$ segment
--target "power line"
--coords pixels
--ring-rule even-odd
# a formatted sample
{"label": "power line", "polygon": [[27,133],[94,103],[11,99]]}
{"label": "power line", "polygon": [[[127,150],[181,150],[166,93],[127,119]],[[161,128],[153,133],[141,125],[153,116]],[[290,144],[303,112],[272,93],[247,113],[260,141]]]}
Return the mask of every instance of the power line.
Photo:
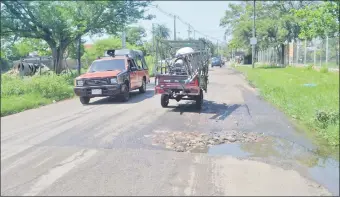
{"label": "power line", "polygon": [[224,42],[222,41],[221,40],[211,36],[203,33],[192,27],[194,26],[191,25],[187,22],[182,19],[177,15],[173,14],[170,13],[165,11],[162,9],[157,5],[151,5],[151,6],[156,8],[157,9],[161,12],[169,17],[174,18],[174,17],[178,19],[179,21],[188,26],[188,35],[190,38],[190,33],[192,32],[197,33],[207,38],[221,42]]}

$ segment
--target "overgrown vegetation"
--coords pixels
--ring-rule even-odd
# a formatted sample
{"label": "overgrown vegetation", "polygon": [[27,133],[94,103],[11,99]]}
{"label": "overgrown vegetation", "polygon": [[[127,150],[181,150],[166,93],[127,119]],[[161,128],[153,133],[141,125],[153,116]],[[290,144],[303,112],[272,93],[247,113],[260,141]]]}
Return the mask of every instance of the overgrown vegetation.
{"label": "overgrown vegetation", "polygon": [[237,69],[245,73],[247,77],[260,91],[262,96],[267,100],[271,102],[288,115],[306,127],[310,134],[316,133],[318,137],[321,137],[327,141],[331,146],[339,146],[339,75],[334,73],[323,73],[311,69],[290,67],[284,68],[271,68],[267,66],[265,70],[263,67],[258,67],[254,69],[247,67],[237,67]]}
{"label": "overgrown vegetation", "polygon": [[28,77],[22,78],[5,74],[3,73],[1,81],[1,116],[7,115],[20,112],[25,110],[52,103],[54,101],[59,101],[68,98],[73,97],[74,94],[72,89],[73,85],[74,75],[60,75],[60,76],[53,74],[54,75],[38,76]]}

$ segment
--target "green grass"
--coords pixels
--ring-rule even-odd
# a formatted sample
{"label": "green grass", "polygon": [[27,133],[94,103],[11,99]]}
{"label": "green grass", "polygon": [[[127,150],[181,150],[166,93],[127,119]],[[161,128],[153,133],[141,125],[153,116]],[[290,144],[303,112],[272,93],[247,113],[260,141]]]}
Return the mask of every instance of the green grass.
{"label": "green grass", "polygon": [[[328,145],[339,147],[339,73],[323,72],[319,72],[308,68],[296,68],[292,67],[282,68],[258,67],[254,69],[247,67],[237,67],[237,69],[245,73],[248,79],[259,89],[262,96],[295,120],[308,131],[309,134],[313,134],[316,139],[325,139]],[[302,84],[316,84],[316,87],[307,87]],[[317,140],[321,142],[325,140]]]}
{"label": "green grass", "polygon": [[53,102],[53,100],[58,101],[68,98],[74,97],[73,88],[73,81],[75,76],[67,75],[50,75],[38,76],[21,78],[17,77],[10,76],[6,74],[3,74],[1,80],[1,116],[5,116],[11,114],[17,113],[25,110],[35,108],[39,106],[48,104]]}

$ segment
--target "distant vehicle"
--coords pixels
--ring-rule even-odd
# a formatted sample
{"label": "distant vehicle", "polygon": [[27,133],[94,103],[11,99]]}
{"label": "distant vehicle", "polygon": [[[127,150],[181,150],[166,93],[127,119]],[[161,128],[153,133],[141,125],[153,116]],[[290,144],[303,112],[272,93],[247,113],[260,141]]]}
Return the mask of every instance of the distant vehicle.
{"label": "distant vehicle", "polygon": [[211,67],[217,66],[222,67],[222,62],[221,58],[217,57],[213,57],[211,63]]}
{"label": "distant vehicle", "polygon": [[129,100],[129,91],[137,89],[142,93],[146,92],[146,83],[150,82],[148,70],[142,51],[126,49],[122,49],[120,50],[108,50],[107,53],[108,56],[99,58],[93,62],[88,70],[88,72],[76,78],[74,90],[75,94],[80,97],[80,102],[83,104],[88,104],[91,98],[98,97],[119,97],[123,102]]}

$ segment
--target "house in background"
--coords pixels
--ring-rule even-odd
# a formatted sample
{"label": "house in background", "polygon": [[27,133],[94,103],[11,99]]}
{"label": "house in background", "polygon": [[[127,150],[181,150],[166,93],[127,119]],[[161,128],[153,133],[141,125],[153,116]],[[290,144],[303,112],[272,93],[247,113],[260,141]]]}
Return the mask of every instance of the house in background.
{"label": "house in background", "polygon": [[89,49],[93,47],[93,44],[84,44],[84,49]]}

